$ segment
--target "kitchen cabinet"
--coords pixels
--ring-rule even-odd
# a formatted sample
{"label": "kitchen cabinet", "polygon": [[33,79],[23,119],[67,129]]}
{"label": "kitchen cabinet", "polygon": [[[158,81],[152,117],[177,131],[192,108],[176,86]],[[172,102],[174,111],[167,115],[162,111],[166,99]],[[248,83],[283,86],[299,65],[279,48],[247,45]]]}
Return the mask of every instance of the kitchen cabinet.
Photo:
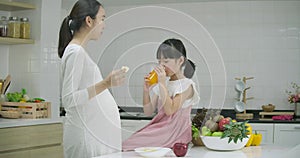
{"label": "kitchen cabinet", "polygon": [[253,133],[256,131],[258,132],[256,133],[261,133],[262,135],[262,140],[261,144],[273,144],[274,130],[273,131],[274,125],[273,123],[249,123],[251,124]]}
{"label": "kitchen cabinet", "polygon": [[125,140],[133,134],[133,133],[142,128],[150,122],[152,120],[131,120],[123,119],[121,120],[122,134],[122,138],[123,142]]}
{"label": "kitchen cabinet", "polygon": [[275,124],[274,127],[274,144],[279,145],[286,145],[295,146],[299,144],[300,144],[300,138],[299,140],[300,132],[300,124]]}
{"label": "kitchen cabinet", "polygon": [[[27,3],[19,2],[4,1],[0,1],[0,10],[5,11],[11,11],[28,10],[32,10],[36,8],[35,5]],[[10,44],[8,45],[17,44],[33,44],[34,42],[34,40],[30,39],[22,39],[16,38],[4,37],[0,37],[0,44]]]}
{"label": "kitchen cabinet", "polygon": [[261,133],[263,137],[262,142],[262,144],[272,144],[279,145],[294,146],[300,144],[300,139],[298,139],[300,134],[300,124],[294,123],[293,124],[289,123],[250,123],[252,127],[253,132],[255,132],[255,130],[259,133]]}
{"label": "kitchen cabinet", "polygon": [[27,158],[41,158],[39,157],[48,158],[63,158],[63,153],[62,140],[63,132],[62,123],[52,123],[54,124],[49,124],[33,125],[27,126],[9,127],[0,129],[0,158],[20,158],[18,157]]}

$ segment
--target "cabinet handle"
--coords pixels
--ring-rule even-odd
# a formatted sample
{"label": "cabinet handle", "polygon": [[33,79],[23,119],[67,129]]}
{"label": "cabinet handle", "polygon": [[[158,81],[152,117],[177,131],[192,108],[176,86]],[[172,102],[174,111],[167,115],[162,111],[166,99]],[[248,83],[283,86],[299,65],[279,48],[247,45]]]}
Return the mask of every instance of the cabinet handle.
{"label": "cabinet handle", "polygon": [[300,126],[296,126],[293,128],[297,129],[300,129]]}

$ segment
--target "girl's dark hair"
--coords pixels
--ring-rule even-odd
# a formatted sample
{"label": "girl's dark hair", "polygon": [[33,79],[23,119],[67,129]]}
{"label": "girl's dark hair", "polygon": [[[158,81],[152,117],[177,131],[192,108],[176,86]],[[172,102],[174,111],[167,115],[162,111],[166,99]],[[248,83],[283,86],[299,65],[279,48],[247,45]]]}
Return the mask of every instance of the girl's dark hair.
{"label": "girl's dark hair", "polygon": [[181,65],[185,67],[184,72],[185,77],[190,78],[194,75],[195,69],[195,65],[191,60],[187,59],[186,54],[186,50],[184,45],[181,40],[172,38],[173,39],[169,39],[165,40],[162,44],[161,43],[157,51],[157,59],[166,58],[175,59],[179,59],[182,55],[186,61]]}
{"label": "girl's dark hair", "polygon": [[85,19],[88,15],[89,16],[93,19],[95,19],[101,5],[97,0],[78,0],[74,5],[71,11],[70,15],[64,18],[64,19],[61,25],[59,35],[58,55],[61,59],[63,57],[64,51],[66,47],[72,39],[75,32],[79,30],[83,23],[85,23]]}

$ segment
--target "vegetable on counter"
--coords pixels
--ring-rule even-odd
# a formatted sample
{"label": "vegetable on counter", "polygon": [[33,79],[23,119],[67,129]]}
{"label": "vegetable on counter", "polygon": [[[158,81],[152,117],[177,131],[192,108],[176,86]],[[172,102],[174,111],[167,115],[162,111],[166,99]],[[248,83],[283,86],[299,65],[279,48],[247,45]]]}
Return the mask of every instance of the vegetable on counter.
{"label": "vegetable on counter", "polygon": [[32,102],[37,103],[45,101],[44,99],[40,98],[34,98],[27,101],[28,102]]}
{"label": "vegetable on counter", "polygon": [[247,121],[243,122],[233,122],[231,120],[229,124],[225,124],[224,127],[225,129],[223,134],[221,138],[229,137],[228,143],[231,143],[229,142],[234,141],[234,143],[237,143],[238,140],[242,141],[243,138],[248,138],[247,134],[245,133],[250,132],[246,129],[246,125]]}
{"label": "vegetable on counter", "polygon": [[252,142],[253,142],[254,134],[250,134],[250,137],[246,145],[244,146],[247,147],[251,146]]}
{"label": "vegetable on counter", "polygon": [[201,138],[200,137],[199,129],[194,125],[192,125],[192,137],[195,139]]}
{"label": "vegetable on counter", "polygon": [[255,133],[250,134],[250,137],[246,145],[245,144],[246,147],[253,146],[259,146],[262,140],[262,134],[258,133],[255,131]]}
{"label": "vegetable on counter", "polygon": [[255,130],[255,133],[253,135],[253,140],[251,144],[253,146],[259,146],[262,140],[262,134],[261,133],[257,133]]}
{"label": "vegetable on counter", "polygon": [[21,91],[21,92],[8,93],[7,92],[6,97],[9,102],[24,102],[22,103],[28,102],[37,103],[45,101],[45,99],[41,98],[30,98],[27,94],[26,88],[25,90],[24,87]]}

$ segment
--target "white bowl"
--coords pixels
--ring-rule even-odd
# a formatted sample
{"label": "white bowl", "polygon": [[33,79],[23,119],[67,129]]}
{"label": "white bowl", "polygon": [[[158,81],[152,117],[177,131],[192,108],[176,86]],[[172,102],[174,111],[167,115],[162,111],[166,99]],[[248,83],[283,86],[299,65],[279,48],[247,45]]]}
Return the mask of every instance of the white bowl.
{"label": "white bowl", "polygon": [[139,147],[141,148],[137,148],[136,147],[135,152],[144,157],[162,157],[166,155],[167,153],[171,151],[171,149],[170,148],[154,147]]}
{"label": "white bowl", "polygon": [[228,137],[221,139],[220,137],[206,136],[201,136],[201,138],[205,146],[210,149],[215,150],[224,150],[222,151],[231,150],[237,150],[241,149],[245,146],[248,141],[250,136],[247,137],[249,138],[243,138],[242,143],[239,139],[235,144],[233,140],[229,143],[228,142],[229,138]]}

